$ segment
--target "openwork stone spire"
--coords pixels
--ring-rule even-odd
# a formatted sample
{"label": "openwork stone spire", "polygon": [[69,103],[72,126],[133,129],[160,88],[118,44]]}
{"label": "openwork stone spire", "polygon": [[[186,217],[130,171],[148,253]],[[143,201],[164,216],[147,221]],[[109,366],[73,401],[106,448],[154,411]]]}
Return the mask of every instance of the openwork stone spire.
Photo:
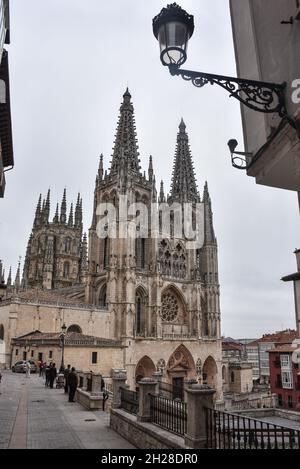
{"label": "openwork stone spire", "polygon": [[177,135],[177,141],[175,157],[172,176],[170,202],[193,202],[195,203],[200,201],[198,193],[194,169],[189,145],[188,136],[186,132],[186,126],[182,118],[179,128],[179,132]]}
{"label": "openwork stone spire", "polygon": [[114,146],[111,164],[110,174],[117,174],[123,169],[125,173],[131,172],[136,173],[140,173],[140,164],[137,139],[136,136],[136,131],[134,115],[134,109],[131,103],[131,96],[127,87],[127,89],[123,96],[123,102],[120,108],[120,113]]}
{"label": "openwork stone spire", "polygon": [[209,195],[208,185],[206,181],[205,183],[203,195],[204,211],[204,218],[205,226],[204,224],[205,236],[205,244],[216,244],[217,240],[214,232],[213,221],[213,215],[210,194]]}

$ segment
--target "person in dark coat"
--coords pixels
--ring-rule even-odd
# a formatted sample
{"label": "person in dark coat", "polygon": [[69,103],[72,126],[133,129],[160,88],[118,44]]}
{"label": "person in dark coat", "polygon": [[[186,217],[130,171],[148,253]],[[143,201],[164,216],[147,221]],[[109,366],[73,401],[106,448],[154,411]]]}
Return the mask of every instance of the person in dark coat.
{"label": "person in dark coat", "polygon": [[74,399],[74,398],[78,384],[78,377],[75,371],[75,368],[73,367],[72,366],[71,371],[68,376],[69,395],[69,402],[75,402]]}
{"label": "person in dark coat", "polygon": [[52,365],[52,362],[49,363],[51,364],[46,365],[45,363],[46,368],[45,369],[45,386],[47,387],[49,386],[50,378],[50,369]]}
{"label": "person in dark coat", "polygon": [[53,389],[53,385],[54,381],[57,376],[57,372],[56,365],[57,364],[53,363],[49,370],[49,380],[50,388]]}
{"label": "person in dark coat", "polygon": [[64,377],[65,383],[64,387],[65,393],[68,393],[69,389],[68,391],[68,376],[71,371],[71,365],[70,364],[66,366],[68,367],[64,370]]}

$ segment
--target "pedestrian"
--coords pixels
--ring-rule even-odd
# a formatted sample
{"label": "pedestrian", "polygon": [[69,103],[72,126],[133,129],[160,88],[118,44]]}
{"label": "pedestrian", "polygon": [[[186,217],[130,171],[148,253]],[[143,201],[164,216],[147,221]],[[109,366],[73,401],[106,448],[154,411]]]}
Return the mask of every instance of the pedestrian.
{"label": "pedestrian", "polygon": [[56,365],[57,364],[53,363],[49,370],[49,384],[51,389],[53,389],[53,385],[54,381],[55,380],[57,376],[57,372]]}
{"label": "pedestrian", "polygon": [[49,386],[50,374],[50,369],[52,365],[51,361],[49,365],[46,365],[45,372],[45,387],[48,387]]}
{"label": "pedestrian", "polygon": [[105,411],[105,404],[109,397],[109,394],[105,387],[105,383],[103,378],[101,378],[101,383],[102,399],[102,410]]}
{"label": "pedestrian", "polygon": [[44,364],[42,360],[39,362],[39,377],[42,377],[43,366]]}
{"label": "pedestrian", "polygon": [[26,377],[26,378],[30,378],[30,367],[31,369],[30,363],[28,360],[25,365]]}
{"label": "pedestrian", "polygon": [[66,369],[64,371],[64,381],[65,379],[64,385],[64,389],[65,393],[68,393],[69,392],[68,385],[68,376],[71,371],[71,366],[72,365],[68,364]]}
{"label": "pedestrian", "polygon": [[43,362],[42,373],[42,377],[45,377],[46,370],[47,364],[46,362]]}
{"label": "pedestrian", "polygon": [[74,399],[76,391],[78,384],[78,377],[77,375],[74,366],[73,368],[72,366],[71,371],[68,375],[69,396],[69,402],[75,402]]}

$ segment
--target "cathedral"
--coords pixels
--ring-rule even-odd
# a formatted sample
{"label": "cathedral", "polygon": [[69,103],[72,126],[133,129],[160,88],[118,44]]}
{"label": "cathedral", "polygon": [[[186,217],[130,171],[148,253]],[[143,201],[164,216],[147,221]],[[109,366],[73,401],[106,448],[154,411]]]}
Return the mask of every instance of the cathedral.
{"label": "cathedral", "polygon": [[[10,355],[11,341],[37,331],[45,334],[59,333],[64,323],[70,332],[97,338],[100,359],[97,370],[111,376],[113,369],[126,369],[129,386],[133,389],[142,377],[151,377],[155,371],[162,373],[162,381],[181,387],[186,379],[192,379],[215,388],[220,398],[222,391],[220,314],[217,241],[214,231],[211,200],[206,182],[202,195],[198,191],[186,126],[182,119],[179,125],[170,192],[165,194],[163,181],[157,191],[152,156],[146,174],[140,165],[133,104],[128,88],[123,96],[110,167],[105,171],[103,154],[101,155],[95,184],[93,215],[88,235],[83,233],[82,212],[82,200],[80,194],[74,209],[67,210],[66,190],[51,222],[50,219],[50,190],[45,200],[39,199],[27,248],[22,280],[19,268],[14,286],[9,281],[0,305],[0,328],[6,347],[6,365],[15,360]],[[178,213],[184,225],[185,205],[191,206],[191,224],[194,225],[196,206],[202,206],[201,245],[192,248],[184,230],[175,227]],[[125,225],[134,227],[135,236],[124,235],[124,204],[126,208]],[[169,231],[163,222],[162,207],[169,210]],[[81,367],[90,370],[95,361],[89,361]],[[141,213],[145,208],[147,215],[142,220]]]}

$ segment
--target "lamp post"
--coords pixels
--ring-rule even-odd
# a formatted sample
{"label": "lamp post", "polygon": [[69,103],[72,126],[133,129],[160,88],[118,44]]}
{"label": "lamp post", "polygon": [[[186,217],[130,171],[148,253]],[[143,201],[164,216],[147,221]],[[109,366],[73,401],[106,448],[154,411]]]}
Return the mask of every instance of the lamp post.
{"label": "lamp post", "polygon": [[64,372],[65,369],[64,364],[64,353],[65,337],[67,328],[65,324],[63,324],[63,326],[61,328],[60,341],[61,341],[62,353],[61,360],[60,373]]}
{"label": "lamp post", "polygon": [[[160,49],[160,58],[163,65],[168,67],[172,76],[180,76],[187,81],[191,81],[194,86],[201,88],[208,84],[214,85],[215,84],[221,87],[228,92],[230,97],[233,97],[252,110],[264,113],[277,113],[281,118],[286,119],[289,124],[297,131],[300,138],[300,130],[294,119],[288,115],[285,100],[285,95],[286,83],[279,84],[247,79],[186,70],[180,68],[187,59],[187,54],[188,42],[194,31],[194,17],[190,15],[177,4],[173,3],[162,9],[160,13],[153,19],[153,33],[159,43]],[[239,165],[235,162],[234,166],[240,169],[247,169],[248,164],[243,163]]]}

